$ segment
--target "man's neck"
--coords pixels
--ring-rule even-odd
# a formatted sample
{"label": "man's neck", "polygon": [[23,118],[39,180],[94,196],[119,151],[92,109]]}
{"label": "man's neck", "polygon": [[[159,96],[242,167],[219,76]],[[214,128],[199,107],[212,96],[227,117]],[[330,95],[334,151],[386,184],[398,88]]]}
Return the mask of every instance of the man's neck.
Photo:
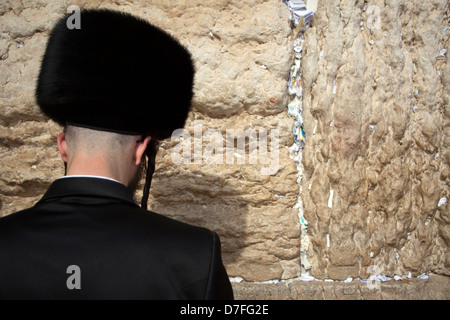
{"label": "man's neck", "polygon": [[66,176],[87,176],[102,177],[111,179],[120,182],[126,186],[128,183],[127,179],[123,174],[121,175],[119,170],[113,170],[107,162],[102,156],[92,157],[87,157],[79,156],[71,162],[69,162]]}

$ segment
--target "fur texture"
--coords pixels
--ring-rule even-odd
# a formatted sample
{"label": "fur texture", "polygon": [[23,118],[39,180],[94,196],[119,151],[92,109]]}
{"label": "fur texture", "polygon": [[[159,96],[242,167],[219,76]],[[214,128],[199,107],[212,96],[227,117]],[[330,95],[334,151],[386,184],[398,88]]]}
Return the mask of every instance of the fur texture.
{"label": "fur texture", "polygon": [[41,68],[36,93],[37,102],[43,112],[52,119],[62,125],[70,124],[89,128],[126,134],[144,134],[163,139],[170,137],[174,130],[183,127],[190,109],[193,95],[194,67],[191,55],[182,45],[167,33],[145,21],[129,14],[108,10],[83,10],[81,14],[81,29],[70,30],[66,25],[67,17],[62,18],[52,30]]}

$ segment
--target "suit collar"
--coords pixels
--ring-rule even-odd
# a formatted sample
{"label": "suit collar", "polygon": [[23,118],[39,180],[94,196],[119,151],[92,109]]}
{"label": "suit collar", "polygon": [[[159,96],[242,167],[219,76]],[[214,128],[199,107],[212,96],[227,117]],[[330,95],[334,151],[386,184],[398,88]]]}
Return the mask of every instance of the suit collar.
{"label": "suit collar", "polygon": [[127,187],[120,183],[110,180],[92,177],[66,177],[63,179],[55,180],[39,202],[40,203],[44,202],[50,199],[67,197],[70,196],[83,196],[107,198],[116,199],[132,205],[137,206],[133,199],[132,195],[127,188]]}

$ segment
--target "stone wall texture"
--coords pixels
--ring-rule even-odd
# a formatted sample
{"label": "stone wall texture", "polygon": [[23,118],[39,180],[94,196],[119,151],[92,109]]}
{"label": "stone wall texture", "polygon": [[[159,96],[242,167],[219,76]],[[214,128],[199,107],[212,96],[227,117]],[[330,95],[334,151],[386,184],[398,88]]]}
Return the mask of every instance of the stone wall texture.
{"label": "stone wall texture", "polygon": [[[450,211],[447,203],[438,207],[441,198],[449,199],[450,127],[450,67],[447,56],[437,59],[441,50],[449,47],[449,34],[444,38],[444,31],[449,22],[449,1],[395,1],[321,1],[312,28],[306,30],[303,60],[303,112],[307,141],[303,155],[304,171],[302,195],[310,240],[308,255],[313,277],[345,280],[367,274],[367,268],[372,265],[378,266],[383,274],[401,276],[426,272],[450,275],[449,234]],[[376,10],[366,10],[371,6],[379,7],[380,23],[373,21]]]}
{"label": "stone wall texture", "polygon": [[[306,273],[318,280],[366,279],[371,273],[368,268],[375,265],[383,276],[415,277],[424,273],[450,277],[450,209],[444,199],[449,199],[450,153],[450,70],[447,54],[439,56],[441,49],[449,49],[450,30],[445,36],[445,27],[449,25],[449,3],[445,0],[382,1],[320,0],[312,26],[305,31],[302,56],[303,114],[306,145],[301,155],[301,167],[292,159],[288,149],[294,144],[293,119],[287,114],[289,73],[294,62],[294,37],[289,21],[289,8],[280,0],[239,1],[235,0],[145,0],[2,0],[0,6],[0,217],[31,206],[64,171],[56,146],[56,137],[62,129],[42,115],[33,99],[40,63],[51,27],[73,4],[83,8],[112,8],[140,16],[171,33],[192,52],[196,64],[195,97],[184,138],[162,142],[150,198],[152,210],[186,222],[211,228],[221,236],[224,261],[230,276],[242,278],[243,282],[235,285],[239,298],[265,297],[250,283],[261,283],[272,280],[293,281]],[[235,144],[250,129],[268,132],[269,154],[273,131],[279,133],[279,164],[271,174],[261,174],[267,163],[250,161],[251,141],[246,140],[244,153],[239,153]],[[182,142],[190,142],[193,150],[205,154],[210,141],[202,134],[210,130],[218,131],[223,153],[232,155],[232,161],[209,164],[193,155],[190,163],[176,165],[171,155]],[[302,234],[299,213],[308,221],[307,234]],[[236,136],[226,137],[227,130],[235,130]],[[177,94],[175,74],[173,83],[168,83]],[[288,297],[281,292],[275,298]]]}

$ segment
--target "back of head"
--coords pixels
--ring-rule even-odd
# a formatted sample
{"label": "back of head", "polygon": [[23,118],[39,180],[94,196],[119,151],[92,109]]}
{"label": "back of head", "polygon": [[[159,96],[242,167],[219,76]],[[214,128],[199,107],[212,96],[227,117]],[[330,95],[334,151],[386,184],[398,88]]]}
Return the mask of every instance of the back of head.
{"label": "back of head", "polygon": [[68,125],[66,129],[66,139],[68,147],[73,153],[82,153],[88,155],[103,154],[113,161],[125,153],[127,149],[129,149],[135,141],[135,136],[127,135],[104,131],[100,131],[86,128]]}

